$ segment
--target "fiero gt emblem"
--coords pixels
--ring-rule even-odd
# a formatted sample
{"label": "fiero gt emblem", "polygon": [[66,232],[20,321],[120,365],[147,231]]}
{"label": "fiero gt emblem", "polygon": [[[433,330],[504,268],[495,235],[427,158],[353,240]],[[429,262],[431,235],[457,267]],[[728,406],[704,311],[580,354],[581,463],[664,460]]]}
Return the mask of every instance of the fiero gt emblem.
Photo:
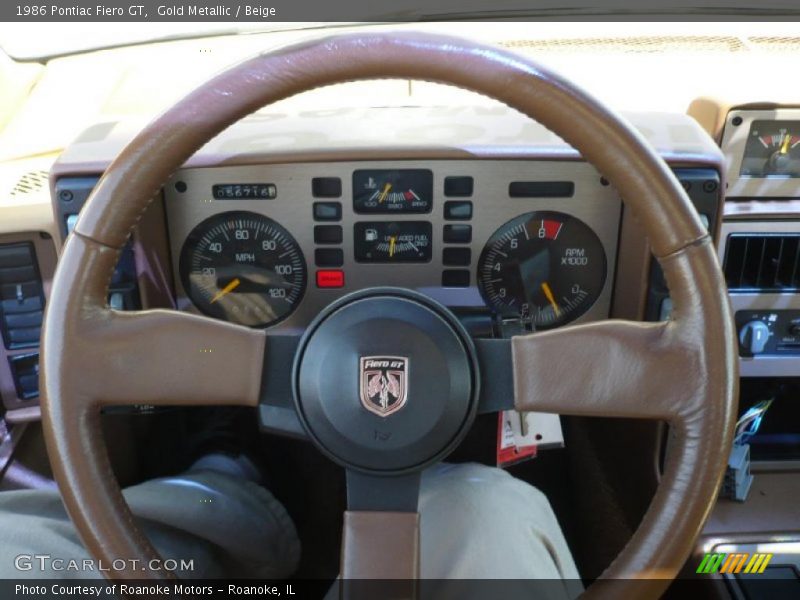
{"label": "fiero gt emblem", "polygon": [[386,417],[400,410],[405,406],[407,399],[407,382],[409,363],[408,358],[391,356],[368,356],[360,358],[360,397],[362,405],[371,412],[382,417]]}

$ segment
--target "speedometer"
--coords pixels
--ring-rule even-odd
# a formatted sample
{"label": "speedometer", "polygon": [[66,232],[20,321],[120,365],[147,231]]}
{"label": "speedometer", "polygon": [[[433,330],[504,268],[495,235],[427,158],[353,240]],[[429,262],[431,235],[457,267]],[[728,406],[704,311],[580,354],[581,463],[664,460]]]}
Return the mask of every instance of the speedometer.
{"label": "speedometer", "polygon": [[287,317],[302,299],[307,280],[305,260],[297,242],[280,224],[264,216],[246,211],[234,211],[215,215],[197,225],[188,236],[181,253],[179,268],[184,289],[196,307],[209,316],[253,327],[271,325]]}
{"label": "speedometer", "polygon": [[492,235],[481,254],[478,269],[478,280],[480,291],[487,304],[503,317],[518,317],[531,322],[538,329],[546,329],[558,326],[576,319],[590,308],[601,294],[606,279],[606,256],[601,242],[593,230],[579,219],[560,212],[541,211],[523,215],[505,224]]}

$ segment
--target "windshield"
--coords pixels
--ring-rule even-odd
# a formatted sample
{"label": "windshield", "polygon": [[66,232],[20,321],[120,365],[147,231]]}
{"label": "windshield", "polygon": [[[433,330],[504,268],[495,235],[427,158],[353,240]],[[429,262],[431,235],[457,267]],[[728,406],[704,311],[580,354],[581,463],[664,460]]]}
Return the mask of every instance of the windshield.
{"label": "windshield", "polygon": [[[794,77],[800,45],[800,31],[795,23],[632,23],[504,22],[453,22],[445,23],[375,24],[286,24],[270,31],[254,27],[227,34],[226,24],[215,24],[216,29],[205,29],[207,24],[61,24],[15,25],[0,32],[0,42],[19,54],[59,43],[63,53],[70,47],[102,47],[118,35],[115,45],[126,47],[89,53],[73,53],[58,59],[18,65],[30,72],[31,90],[26,101],[0,131],[0,159],[57,152],[94,124],[133,120],[147,121],[219,71],[258,53],[324,34],[328,30],[343,32],[355,29],[428,31],[458,36],[514,50],[556,70],[617,110],[683,112],[695,98],[711,95],[742,101],[796,101],[800,96],[800,78]],[[494,106],[486,99],[454,88],[418,82],[371,81],[317,89],[266,108],[269,113],[336,110],[398,106]],[[138,36],[187,37],[191,39],[155,43],[121,44]],[[62,90],[80,85],[80,95],[64,95]],[[197,37],[202,26],[208,37]],[[447,135],[442,131],[425,134]]]}
{"label": "windshield", "polygon": [[[433,5],[427,0],[408,0],[401,9],[373,0],[359,14],[361,24],[404,23],[417,28],[436,22],[441,25],[456,27],[450,32],[476,38],[486,38],[481,33],[484,22],[475,27],[477,21],[521,25],[534,31],[536,37],[603,37],[638,36],[650,25],[669,30],[673,36],[701,34],[747,36],[758,30],[759,35],[800,37],[796,22],[778,22],[744,23],[736,20],[744,18],[760,19],[798,18],[800,11],[794,0],[768,0],[755,7],[743,4],[740,0],[708,1],[699,9],[679,0],[660,1],[656,7],[638,6],[634,10],[622,3],[617,7],[589,7],[585,0],[538,0],[532,9],[530,0],[507,0],[487,6],[484,0],[439,0]],[[0,23],[0,47],[15,60],[38,60],[96,50],[154,42],[219,36],[351,27],[359,23],[346,20],[346,7],[336,15],[336,21],[300,22],[296,21],[172,22],[102,23],[96,22],[28,23]],[[689,18],[709,19],[709,22],[644,23],[616,22],[649,17],[659,20],[674,18],[679,21]],[[320,8],[315,16],[322,17],[331,11]],[[594,22],[579,22],[591,18],[601,19]]]}
{"label": "windshield", "polygon": [[17,60],[37,60],[109,48],[146,43],[224,35],[230,35],[311,29],[326,26],[322,23],[286,23],[276,22],[268,24],[260,23],[178,23],[20,23],[0,25],[0,46],[8,55]]}

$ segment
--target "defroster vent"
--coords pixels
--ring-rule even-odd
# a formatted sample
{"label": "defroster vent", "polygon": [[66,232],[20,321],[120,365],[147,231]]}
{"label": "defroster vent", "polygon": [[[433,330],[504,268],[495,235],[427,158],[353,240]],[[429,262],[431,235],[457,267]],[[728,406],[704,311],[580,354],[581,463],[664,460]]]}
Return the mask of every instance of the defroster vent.
{"label": "defroster vent", "polygon": [[38,268],[33,244],[26,242],[10,244],[0,244],[0,328],[5,345],[9,349],[32,347],[39,345],[44,305],[44,296],[42,283]]}
{"label": "defroster vent", "polygon": [[754,234],[744,233],[729,235],[724,260],[724,271],[729,291],[786,292],[800,292],[800,234]]}

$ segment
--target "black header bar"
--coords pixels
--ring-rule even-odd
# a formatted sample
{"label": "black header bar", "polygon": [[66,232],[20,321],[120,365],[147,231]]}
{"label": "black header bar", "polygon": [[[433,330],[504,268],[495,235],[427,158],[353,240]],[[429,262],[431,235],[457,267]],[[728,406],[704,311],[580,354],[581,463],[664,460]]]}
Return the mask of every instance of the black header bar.
{"label": "black header bar", "polygon": [[301,22],[404,22],[507,19],[526,21],[570,20],[581,21],[706,21],[800,20],[800,8],[796,0],[770,0],[754,3],[750,0],[335,0],[213,0],[194,2],[155,0],[5,0],[0,3],[0,21],[33,22]]}

